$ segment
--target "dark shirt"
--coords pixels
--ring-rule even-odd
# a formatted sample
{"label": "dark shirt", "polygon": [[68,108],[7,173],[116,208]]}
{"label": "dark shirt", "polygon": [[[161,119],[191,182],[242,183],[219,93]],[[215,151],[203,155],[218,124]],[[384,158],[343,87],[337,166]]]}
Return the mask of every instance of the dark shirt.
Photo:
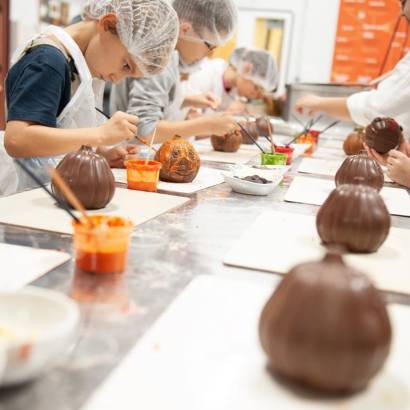
{"label": "dark shirt", "polygon": [[71,99],[71,83],[73,72],[73,64],[68,61],[62,52],[55,47],[48,45],[41,45],[31,49],[10,69],[6,81],[7,121],[20,120],[56,128],[57,124],[57,118]]}

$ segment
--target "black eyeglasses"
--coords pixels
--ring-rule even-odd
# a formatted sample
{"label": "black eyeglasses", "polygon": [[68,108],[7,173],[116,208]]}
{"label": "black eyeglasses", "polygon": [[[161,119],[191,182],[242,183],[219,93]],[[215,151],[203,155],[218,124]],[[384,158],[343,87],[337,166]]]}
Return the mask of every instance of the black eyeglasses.
{"label": "black eyeglasses", "polygon": [[203,42],[206,46],[210,52],[215,50],[218,47],[215,45],[213,45],[208,42],[204,40],[203,41]]}

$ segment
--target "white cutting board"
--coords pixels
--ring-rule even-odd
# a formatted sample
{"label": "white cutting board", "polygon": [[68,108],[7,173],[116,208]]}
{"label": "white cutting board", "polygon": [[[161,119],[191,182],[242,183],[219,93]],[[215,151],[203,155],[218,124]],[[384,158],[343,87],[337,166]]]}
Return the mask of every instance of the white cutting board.
{"label": "white cutting board", "polygon": [[[335,181],[301,176],[297,176],[293,181],[286,194],[284,200],[290,202],[302,203],[321,206],[335,187]],[[385,187],[380,192],[391,215],[405,216],[410,217],[410,196],[407,190],[401,188]]]}
{"label": "white cutting board", "polygon": [[[298,172],[301,173],[313,174],[327,176],[335,176],[345,159],[330,159],[308,158],[304,158],[299,165]],[[387,169],[383,167],[385,182],[393,183],[393,181],[386,175]]]}
{"label": "white cutting board", "polygon": [[[208,168],[202,166],[199,171],[197,176],[193,182],[189,183],[174,183],[164,182],[160,181],[158,185],[158,190],[164,191],[184,194],[192,194],[200,191],[207,188],[223,183],[224,179],[222,175],[220,170]],[[124,169],[112,169],[116,182],[127,184],[127,171]]]}
{"label": "white cutting board", "polygon": [[[7,197],[0,198],[0,223],[13,225],[67,234],[72,234],[71,218],[68,214],[56,206],[55,202],[41,189],[35,189]],[[135,225],[139,225],[149,220],[189,202],[189,198],[153,193],[143,192],[117,188],[112,202],[104,209],[97,211],[90,211],[91,214],[99,214],[118,215],[132,220]]]}
{"label": "white cutting board", "polygon": [[410,329],[409,325],[410,311],[405,307],[390,307],[389,311],[394,331],[394,339],[391,353],[384,370],[376,377],[365,391],[350,398],[336,399],[303,395],[276,382],[266,371],[266,358],[260,346],[257,329],[261,311],[273,289],[263,281],[250,281],[217,276],[203,276],[194,280],[162,316],[88,402],[82,410],[276,410],[410,410],[410,373],[407,365],[410,361]]}
{"label": "white cutting board", "polygon": [[70,254],[52,250],[45,250],[7,244],[0,244],[0,259],[2,265],[0,279],[0,291],[15,291],[21,288],[42,276],[48,272],[61,265],[70,259]]}
{"label": "white cutting board", "polygon": [[320,139],[319,137],[319,146],[325,148],[335,149],[342,150],[344,141],[330,138],[325,138],[321,137]]}
{"label": "white cutting board", "polygon": [[313,154],[312,157],[318,158],[333,159],[337,159],[346,158],[346,156],[344,152],[340,150],[331,148],[321,147],[319,146]]}
{"label": "white cutting board", "polygon": [[202,143],[194,145],[197,151],[203,161],[215,162],[233,164],[246,164],[252,159],[258,156],[259,154],[252,150],[240,148],[237,152],[233,153],[219,152],[214,150],[210,144]]}
{"label": "white cutting board", "polygon": [[[233,266],[275,273],[284,274],[297,264],[308,261],[321,259],[325,252],[316,229],[316,216],[272,211],[267,211],[260,216],[231,249],[224,259],[225,264]],[[410,294],[410,254],[409,250],[410,236],[410,230],[395,228],[391,228],[389,236],[378,252],[371,254],[350,254],[346,255],[346,261],[358,269],[369,275],[380,290]]]}

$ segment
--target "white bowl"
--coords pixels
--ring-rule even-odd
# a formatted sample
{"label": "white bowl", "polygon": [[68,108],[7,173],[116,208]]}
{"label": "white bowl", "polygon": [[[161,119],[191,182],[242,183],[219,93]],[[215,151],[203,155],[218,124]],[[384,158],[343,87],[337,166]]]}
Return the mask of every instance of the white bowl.
{"label": "white bowl", "polygon": [[[277,167],[277,165],[274,169],[262,170],[245,166],[236,166],[229,172],[223,172],[224,179],[231,187],[235,192],[248,195],[262,196],[266,196],[272,193],[274,190],[280,183],[283,179],[284,175],[288,170],[289,168],[285,166]],[[240,179],[251,175],[257,175],[273,182],[268,184],[260,184]]]}
{"label": "white bowl", "polygon": [[32,379],[44,372],[63,357],[74,343],[77,333],[80,320],[80,313],[77,304],[67,297],[54,291],[33,287],[27,287],[20,291],[11,293],[0,292],[0,338],[1,348],[4,352],[6,363],[3,373],[0,377],[0,385],[7,386],[22,383]]}

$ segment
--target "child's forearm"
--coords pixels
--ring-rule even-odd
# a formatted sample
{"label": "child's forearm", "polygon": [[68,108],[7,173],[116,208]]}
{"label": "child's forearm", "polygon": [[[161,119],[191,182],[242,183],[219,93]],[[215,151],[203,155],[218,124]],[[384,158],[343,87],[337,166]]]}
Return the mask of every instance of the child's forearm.
{"label": "child's forearm", "polygon": [[5,148],[10,156],[20,158],[42,156],[56,156],[65,154],[68,152],[77,150],[83,145],[90,145],[94,147],[101,145],[102,142],[99,128],[67,129],[62,129],[54,128],[38,125],[30,125],[26,123],[17,121],[13,121],[7,124],[5,135]]}
{"label": "child's forearm", "polygon": [[160,121],[158,124],[156,138],[156,142],[162,142],[174,135],[178,135],[184,138],[194,136],[204,136],[210,134],[210,128],[206,121],[206,117],[201,117],[190,120],[173,122],[171,121]]}

